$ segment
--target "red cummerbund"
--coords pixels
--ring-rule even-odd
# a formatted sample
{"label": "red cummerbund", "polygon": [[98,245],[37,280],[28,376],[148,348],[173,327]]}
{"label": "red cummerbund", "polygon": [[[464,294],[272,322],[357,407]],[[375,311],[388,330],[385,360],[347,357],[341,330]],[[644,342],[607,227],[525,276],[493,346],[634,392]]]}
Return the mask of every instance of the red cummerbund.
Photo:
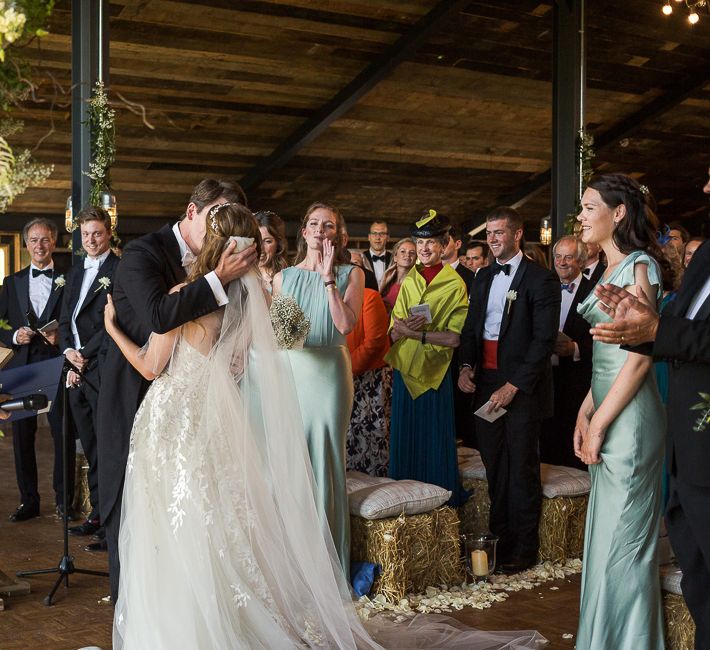
{"label": "red cummerbund", "polygon": [[497,369],[498,341],[484,340],[483,339],[482,369],[495,370]]}

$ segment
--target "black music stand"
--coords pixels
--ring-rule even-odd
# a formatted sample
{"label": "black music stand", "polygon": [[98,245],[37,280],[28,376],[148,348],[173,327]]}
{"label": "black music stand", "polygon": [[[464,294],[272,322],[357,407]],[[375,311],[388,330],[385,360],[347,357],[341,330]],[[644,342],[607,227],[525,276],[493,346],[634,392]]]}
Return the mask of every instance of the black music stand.
{"label": "black music stand", "polygon": [[[68,512],[68,491],[67,486],[68,464],[67,442],[69,433],[67,390],[65,386],[62,393],[63,416],[62,421],[62,469],[64,477],[63,482],[63,502],[64,506],[63,517],[63,554],[57,566],[51,568],[17,572],[16,577],[30,577],[36,575],[55,573],[59,574],[52,588],[42,602],[47,606],[52,605],[53,598],[63,580],[67,589],[69,585],[69,575],[76,573],[104,577],[108,577],[108,572],[75,568],[74,559],[69,553]],[[66,375],[71,369],[75,372],[86,382],[83,372],[64,357],[62,371],[61,382],[66,383]],[[58,347],[51,343],[36,326],[36,320],[28,314],[29,327],[40,337],[43,342],[52,349],[58,351]],[[97,390],[91,383],[87,381],[88,385]]]}

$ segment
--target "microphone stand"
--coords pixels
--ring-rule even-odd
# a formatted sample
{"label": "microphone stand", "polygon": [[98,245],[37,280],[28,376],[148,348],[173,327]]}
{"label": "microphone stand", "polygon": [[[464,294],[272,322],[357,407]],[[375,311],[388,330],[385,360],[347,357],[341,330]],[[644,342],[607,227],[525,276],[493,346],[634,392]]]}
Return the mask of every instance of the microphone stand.
{"label": "microphone stand", "polygon": [[[44,605],[51,607],[55,594],[63,580],[65,587],[69,588],[69,575],[76,573],[104,577],[108,577],[108,572],[76,568],[73,556],[69,553],[68,498],[68,455],[67,446],[69,431],[69,418],[66,382],[66,377],[69,371],[75,371],[89,387],[98,392],[97,388],[89,381],[78,367],[64,357],[64,362],[62,374],[62,405],[63,409],[62,420],[62,459],[63,485],[62,492],[64,508],[63,515],[63,554],[57,566],[50,568],[16,572],[16,577],[27,577],[38,575],[55,573],[59,574],[52,588],[43,601]],[[58,347],[49,341],[44,334],[37,328],[36,317],[30,311],[27,315],[29,327],[48,349],[61,353]]]}

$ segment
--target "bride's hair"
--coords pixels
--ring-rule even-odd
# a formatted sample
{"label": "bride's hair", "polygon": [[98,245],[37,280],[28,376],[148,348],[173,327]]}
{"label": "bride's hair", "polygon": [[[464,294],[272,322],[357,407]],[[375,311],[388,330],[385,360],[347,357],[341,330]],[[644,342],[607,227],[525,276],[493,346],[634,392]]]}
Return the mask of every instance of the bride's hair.
{"label": "bride's hair", "polygon": [[214,206],[208,213],[206,219],[206,227],[202,247],[189,273],[187,281],[191,282],[203,276],[216,268],[230,236],[236,236],[253,238],[257,246],[257,260],[259,255],[261,242],[259,226],[251,211],[243,205],[229,202]]}

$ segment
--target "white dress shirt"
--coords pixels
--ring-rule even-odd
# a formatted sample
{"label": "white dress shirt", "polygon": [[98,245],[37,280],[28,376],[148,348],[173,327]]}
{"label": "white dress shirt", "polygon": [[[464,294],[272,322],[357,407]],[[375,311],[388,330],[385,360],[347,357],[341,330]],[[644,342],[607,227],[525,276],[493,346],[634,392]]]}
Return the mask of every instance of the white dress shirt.
{"label": "white dress shirt", "polygon": [[[204,276],[208,283],[212,291],[216,301],[220,307],[226,305],[229,301],[225,290],[215,272],[211,271]],[[181,260],[194,258],[194,254],[192,254],[180,232],[179,226],[179,222],[173,225],[173,232],[177,240],[180,250]]]}
{"label": "white dress shirt", "polygon": [[[40,269],[33,264],[30,265],[29,278],[29,300],[35,315],[39,318],[43,313],[53,288],[53,272],[51,277],[40,275],[34,278],[31,271],[35,269],[44,271],[49,270],[53,271],[53,263],[51,263],[43,269]],[[18,346],[17,338],[18,330],[13,335],[13,343]]]}
{"label": "white dress shirt", "polygon": [[710,296],[710,276],[706,279],[705,283],[693,300],[690,305],[687,312],[686,318],[693,319],[705,302]]}
{"label": "white dress shirt", "polygon": [[[373,271],[376,277],[378,285],[380,284],[384,275],[386,269],[386,265],[384,260],[374,260],[373,258],[372,263]],[[374,251],[370,247],[369,252],[371,256],[380,256],[384,257],[386,254],[386,249],[381,255]]]}
{"label": "white dress shirt", "polygon": [[108,250],[95,258],[87,256],[84,260],[84,273],[78,301],[77,302],[71,320],[71,330],[74,343],[74,349],[79,350],[82,346],[76,324],[76,317],[88,294],[89,289],[98,275],[100,267],[108,256],[111,250]]}
{"label": "white dress shirt", "polygon": [[[571,306],[574,301],[577,292],[582,278],[581,272],[572,282],[568,283],[574,286],[571,293],[567,290],[561,290],[561,305],[559,325],[559,331],[562,332],[569,314]],[[581,358],[577,342],[573,342],[574,346],[573,361],[579,361]],[[558,355],[554,354],[551,357],[553,366],[559,365],[559,360]]]}
{"label": "white dress shirt", "polygon": [[[502,271],[497,273],[494,277],[491,284],[486,310],[486,316],[484,325],[483,338],[490,341],[498,340],[500,328],[505,311],[507,307],[507,294],[523,257],[522,251],[520,251],[506,263],[511,265],[508,276]],[[500,264],[497,260],[493,264]]]}

